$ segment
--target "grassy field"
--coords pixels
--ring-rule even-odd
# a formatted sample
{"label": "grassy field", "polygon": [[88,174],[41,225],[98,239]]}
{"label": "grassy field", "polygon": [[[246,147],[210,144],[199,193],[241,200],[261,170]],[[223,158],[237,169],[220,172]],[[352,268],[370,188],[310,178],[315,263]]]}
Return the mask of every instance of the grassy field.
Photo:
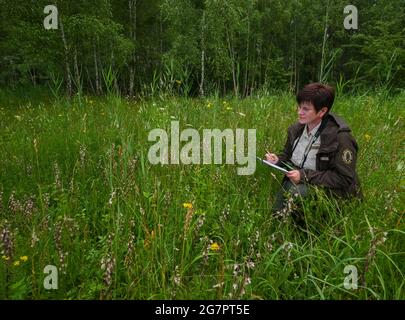
{"label": "grassy field", "polygon": [[[179,120],[180,128],[257,129],[257,154],[263,155],[266,149],[279,151],[284,144],[287,126],[296,120],[294,96],[284,94],[239,100],[217,98],[191,99],[170,97],[135,101],[113,96],[102,98],[76,96],[69,101],[0,91],[0,243],[2,247],[0,266],[0,299],[404,299],[405,267],[404,188],[404,115],[405,95],[390,96],[379,94],[337,97],[333,111],[346,119],[359,145],[358,170],[365,197],[363,202],[345,203],[319,198],[316,207],[308,200],[305,206],[306,232],[295,225],[291,217],[275,220],[269,213],[282,175],[260,165],[252,176],[238,176],[234,165],[151,165],[146,157],[152,142],[148,142],[148,133],[155,128],[170,129],[170,121]],[[56,265],[58,273],[58,290],[44,289],[44,268],[48,265]],[[345,278],[355,274],[344,271],[350,265],[358,269],[358,289],[344,287]]]}

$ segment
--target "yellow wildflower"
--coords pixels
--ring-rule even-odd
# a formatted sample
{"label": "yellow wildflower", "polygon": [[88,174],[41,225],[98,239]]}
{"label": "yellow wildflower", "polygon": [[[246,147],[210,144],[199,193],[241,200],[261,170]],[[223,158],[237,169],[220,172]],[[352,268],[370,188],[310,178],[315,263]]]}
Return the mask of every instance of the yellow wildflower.
{"label": "yellow wildflower", "polygon": [[28,256],[21,256],[20,259],[21,261],[26,262],[28,260]]}
{"label": "yellow wildflower", "polygon": [[371,138],[372,137],[368,134],[365,134],[364,136],[366,141],[369,142]]}
{"label": "yellow wildflower", "polygon": [[3,255],[2,258],[3,260],[7,261],[11,258],[10,257]]}
{"label": "yellow wildflower", "polygon": [[16,261],[12,264],[17,267],[18,266],[20,265],[20,261]]}
{"label": "yellow wildflower", "polygon": [[183,203],[183,207],[189,209],[193,208],[193,207],[192,203]]}
{"label": "yellow wildflower", "polygon": [[215,251],[221,250],[220,249],[220,247],[217,242],[215,242],[210,245],[210,250]]}

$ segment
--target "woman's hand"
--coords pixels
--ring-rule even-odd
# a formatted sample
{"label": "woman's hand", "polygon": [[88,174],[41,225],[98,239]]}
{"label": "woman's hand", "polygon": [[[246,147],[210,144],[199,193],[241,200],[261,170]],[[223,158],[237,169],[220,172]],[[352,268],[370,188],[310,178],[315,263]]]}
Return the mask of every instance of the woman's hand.
{"label": "woman's hand", "polygon": [[287,171],[286,175],[290,180],[292,183],[297,184],[299,183],[301,178],[299,170],[293,170],[288,172]]}
{"label": "woman's hand", "polygon": [[273,164],[276,164],[279,160],[279,159],[276,154],[271,153],[267,153],[265,156],[267,161]]}

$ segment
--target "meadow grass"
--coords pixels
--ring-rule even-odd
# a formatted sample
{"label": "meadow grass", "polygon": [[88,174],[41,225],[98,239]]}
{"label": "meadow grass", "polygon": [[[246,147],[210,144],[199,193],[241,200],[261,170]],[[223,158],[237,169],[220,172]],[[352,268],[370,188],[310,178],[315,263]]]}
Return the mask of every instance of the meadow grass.
{"label": "meadow grass", "polygon": [[[211,129],[257,128],[257,153],[262,156],[266,150],[280,151],[286,138],[286,128],[296,120],[294,97],[288,94],[254,97],[242,100],[218,98],[193,99],[169,97],[135,101],[115,96],[61,98],[53,101],[49,96],[25,95],[0,90],[0,230],[1,234],[0,299],[404,299],[405,248],[404,207],[404,94],[393,97],[375,94],[338,97],[332,110],[346,119],[359,145],[358,170],[365,198],[363,202],[336,201],[320,195],[304,202],[304,227],[297,225],[291,215],[278,220],[271,216],[270,209],[282,178],[281,174],[259,164],[253,176],[238,176],[235,165],[151,165],[147,157],[149,148],[155,143],[148,141],[148,133],[155,128],[170,130],[170,121],[179,120],[180,128]],[[58,290],[46,290],[43,286],[45,265],[55,265],[58,270]],[[348,289],[344,286],[345,268],[350,264],[358,269],[358,289]]]}

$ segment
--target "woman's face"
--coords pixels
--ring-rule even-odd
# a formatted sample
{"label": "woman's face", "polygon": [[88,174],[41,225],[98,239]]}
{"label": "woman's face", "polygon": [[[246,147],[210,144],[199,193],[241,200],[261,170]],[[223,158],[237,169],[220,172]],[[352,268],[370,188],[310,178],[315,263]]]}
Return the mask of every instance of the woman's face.
{"label": "woman's face", "polygon": [[303,102],[297,107],[298,119],[299,123],[304,124],[316,124],[320,122],[324,114],[326,113],[327,109],[326,107],[322,108],[318,113],[315,108],[311,102]]}

